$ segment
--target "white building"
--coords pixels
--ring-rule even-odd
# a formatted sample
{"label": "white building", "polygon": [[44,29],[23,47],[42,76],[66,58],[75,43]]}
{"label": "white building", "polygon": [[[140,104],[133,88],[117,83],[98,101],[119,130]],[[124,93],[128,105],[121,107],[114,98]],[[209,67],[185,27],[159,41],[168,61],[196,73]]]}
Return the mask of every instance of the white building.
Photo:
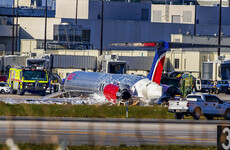
{"label": "white building", "polygon": [[[116,50],[110,50],[109,44],[111,43],[151,41],[160,40],[189,43],[190,42],[198,43],[202,42],[206,44],[208,43],[215,44],[216,40],[212,41],[210,40],[214,34],[218,33],[218,13],[219,7],[205,7],[190,5],[159,5],[148,3],[138,3],[118,2],[104,1],[104,21],[103,44],[104,51],[113,54],[117,54],[120,56],[140,56],[153,57],[155,52],[143,51]],[[100,48],[101,22],[101,1],[89,0],[78,0],[77,25],[81,26],[83,30],[87,30],[89,35],[89,41],[93,46],[94,51],[84,50],[66,50],[68,49],[54,50],[50,51],[50,54],[75,55],[92,55],[98,58]],[[217,59],[216,51],[207,49],[203,50],[184,49],[182,50],[173,50],[167,53],[167,60],[165,70],[170,71],[174,70],[179,71],[185,71],[194,72],[195,76],[199,76],[202,68],[202,62],[209,60],[207,59],[213,60]],[[45,18],[41,17],[20,17],[19,22],[20,28],[21,50],[24,54],[36,51],[42,53],[42,49],[38,47],[40,41],[44,39],[44,26]],[[67,23],[71,24],[75,24],[76,10],[76,0],[56,0],[56,18],[48,18],[47,39],[50,40],[54,40],[54,26]],[[226,35],[230,35],[230,22],[227,15],[229,14],[230,8],[225,7],[223,10],[222,32]],[[227,50],[223,53],[227,58],[229,54]],[[137,69],[130,73],[140,73]],[[195,33],[204,36],[191,36]],[[69,38],[65,38],[67,43]]]}
{"label": "white building", "polygon": [[[200,77],[203,68],[202,67],[203,62],[211,61],[215,61],[219,59],[218,58],[217,48],[195,48],[189,48],[185,49],[171,49],[171,51],[167,53],[166,57],[168,58],[170,64],[164,69],[179,71],[193,72],[193,73],[196,77]],[[203,44],[218,45],[218,37],[216,36],[200,36],[186,35],[176,34],[171,36],[171,42],[190,43]],[[230,49],[228,48],[221,48],[220,51],[221,51],[220,55],[225,57],[226,58],[230,58]],[[230,37],[221,37],[221,45],[229,45],[230,41]]]}

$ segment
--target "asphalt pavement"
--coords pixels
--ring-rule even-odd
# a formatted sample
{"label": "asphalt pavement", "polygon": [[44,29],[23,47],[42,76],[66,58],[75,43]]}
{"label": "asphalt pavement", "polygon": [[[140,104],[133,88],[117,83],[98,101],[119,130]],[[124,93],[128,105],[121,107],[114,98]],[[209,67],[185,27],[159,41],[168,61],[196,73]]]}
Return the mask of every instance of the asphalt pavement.
{"label": "asphalt pavement", "polygon": [[71,145],[91,144],[100,145],[117,145],[124,144],[128,145],[157,144],[178,144],[201,145],[216,145],[217,129],[217,124],[230,124],[230,121],[210,121],[178,120],[150,120],[146,119],[142,120],[130,119],[114,119],[82,118],[71,118],[67,119],[57,118],[26,118],[28,117],[20,118],[9,118],[5,121],[4,117],[0,119],[0,143],[4,143],[7,138],[12,138],[17,143],[53,143]]}

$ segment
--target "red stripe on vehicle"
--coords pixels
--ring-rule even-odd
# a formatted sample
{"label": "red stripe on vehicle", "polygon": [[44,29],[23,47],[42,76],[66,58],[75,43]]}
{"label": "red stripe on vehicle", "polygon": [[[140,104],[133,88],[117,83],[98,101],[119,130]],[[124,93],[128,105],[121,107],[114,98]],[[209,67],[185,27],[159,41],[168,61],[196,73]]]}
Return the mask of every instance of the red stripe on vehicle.
{"label": "red stripe on vehicle", "polygon": [[15,81],[22,82],[22,80],[14,79],[11,80]]}

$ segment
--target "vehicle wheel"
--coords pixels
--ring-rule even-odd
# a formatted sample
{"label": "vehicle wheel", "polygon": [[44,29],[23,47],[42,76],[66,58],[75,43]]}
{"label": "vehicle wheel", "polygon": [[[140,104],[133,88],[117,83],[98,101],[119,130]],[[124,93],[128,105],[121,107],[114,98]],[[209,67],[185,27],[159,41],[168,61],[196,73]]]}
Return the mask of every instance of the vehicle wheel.
{"label": "vehicle wheel", "polygon": [[40,93],[40,96],[45,96],[46,92],[46,90],[42,90]]}
{"label": "vehicle wheel", "polygon": [[226,120],[230,120],[230,109],[228,109],[225,111],[224,118]]}
{"label": "vehicle wheel", "polygon": [[207,120],[213,120],[213,117],[211,116],[205,116]]}
{"label": "vehicle wheel", "polygon": [[196,108],[193,113],[193,115],[192,115],[194,120],[199,120],[201,115],[201,109],[200,108]]}
{"label": "vehicle wheel", "polygon": [[182,113],[175,113],[174,115],[175,119],[182,119],[184,116],[184,114]]}
{"label": "vehicle wheel", "polygon": [[1,93],[5,93],[5,92],[2,88]]}

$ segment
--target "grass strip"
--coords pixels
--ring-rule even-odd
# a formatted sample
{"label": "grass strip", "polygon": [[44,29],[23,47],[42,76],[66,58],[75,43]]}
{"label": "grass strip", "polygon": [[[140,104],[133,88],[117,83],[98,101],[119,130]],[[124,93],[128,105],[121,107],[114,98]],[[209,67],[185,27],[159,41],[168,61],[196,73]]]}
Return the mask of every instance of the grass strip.
{"label": "grass strip", "polygon": [[[108,118],[126,118],[126,112],[127,106],[109,106],[101,105],[103,106],[93,105],[58,105],[52,104],[54,105],[38,104],[39,105],[33,104],[5,104],[4,102],[0,102],[0,116],[27,116],[48,117],[87,117]],[[173,113],[169,113],[167,108],[166,107],[156,106],[144,106],[146,107],[138,106],[128,106],[128,118],[136,118],[167,119],[171,119],[175,118]]]}
{"label": "grass strip", "polygon": [[[216,146],[208,146],[190,145],[150,145],[132,146],[127,146],[123,144],[118,146],[97,146],[89,145],[71,146],[60,146],[56,144],[17,144],[20,150],[56,150],[61,147],[66,149],[69,150],[215,150],[216,148]],[[0,150],[8,150],[7,146],[2,144],[0,146]]]}

